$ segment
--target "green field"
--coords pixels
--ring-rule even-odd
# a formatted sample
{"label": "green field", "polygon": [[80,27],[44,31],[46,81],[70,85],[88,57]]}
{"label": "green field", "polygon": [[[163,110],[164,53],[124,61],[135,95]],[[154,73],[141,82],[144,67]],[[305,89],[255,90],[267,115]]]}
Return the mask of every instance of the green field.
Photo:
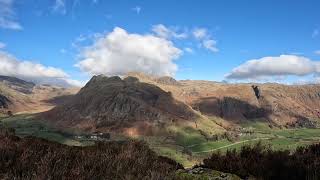
{"label": "green field", "polygon": [[16,135],[20,136],[21,137],[29,136],[33,136],[57,142],[68,145],[77,146],[84,146],[92,144],[92,142],[86,141],[81,141],[74,139],[74,137],[69,135],[65,132],[62,132],[57,129],[51,127],[45,123],[35,119],[33,115],[25,114],[18,114],[20,115],[16,115],[13,117],[0,117],[0,123],[9,128],[14,128],[15,130]]}
{"label": "green field", "polygon": [[152,148],[162,155],[168,156],[174,159],[188,167],[198,162],[202,159],[210,155],[210,153],[217,151],[225,152],[229,149],[235,149],[239,150],[243,145],[253,145],[259,142],[276,150],[294,150],[298,147],[320,142],[320,129],[312,129],[302,128],[290,129],[270,128],[267,123],[259,122],[252,122],[241,125],[243,129],[252,131],[252,134],[242,134],[238,139],[231,141],[224,139],[213,141],[207,141],[197,130],[190,128],[179,128],[175,127],[176,137],[172,142],[159,142],[155,145],[156,140],[152,139],[149,140]]}
{"label": "green field", "polygon": [[240,149],[243,145],[254,144],[260,142],[276,150],[285,150],[283,149],[293,150],[299,146],[303,146],[314,143],[320,142],[320,129],[310,129],[304,128],[288,129],[270,128],[267,123],[257,122],[253,122],[251,123],[245,124],[244,123],[242,127],[246,129],[250,129],[253,133],[249,135],[243,134],[237,141],[231,142],[225,139],[217,141],[211,141],[194,145],[189,146],[193,153],[198,154],[207,154],[213,151],[218,151],[218,150],[223,152],[229,149]]}

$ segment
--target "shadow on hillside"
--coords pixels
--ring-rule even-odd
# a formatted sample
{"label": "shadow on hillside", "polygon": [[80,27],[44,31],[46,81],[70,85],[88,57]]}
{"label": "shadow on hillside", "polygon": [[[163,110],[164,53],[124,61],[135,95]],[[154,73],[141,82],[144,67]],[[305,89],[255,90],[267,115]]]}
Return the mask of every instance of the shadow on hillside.
{"label": "shadow on hillside", "polygon": [[197,110],[206,115],[220,117],[227,120],[238,121],[252,119],[266,119],[268,120],[271,113],[271,109],[267,109],[255,106],[244,101],[231,97],[225,97],[221,99],[214,97],[209,97],[205,98],[202,98],[197,102],[192,105],[193,108]]}
{"label": "shadow on hillside", "polygon": [[5,96],[0,94],[0,109],[4,109],[8,108],[9,104],[13,103]]}
{"label": "shadow on hillside", "polygon": [[47,100],[43,100],[43,102],[48,103],[55,105],[55,106],[65,104],[63,103],[67,102],[75,96],[73,95],[64,95],[55,97],[52,98]]}

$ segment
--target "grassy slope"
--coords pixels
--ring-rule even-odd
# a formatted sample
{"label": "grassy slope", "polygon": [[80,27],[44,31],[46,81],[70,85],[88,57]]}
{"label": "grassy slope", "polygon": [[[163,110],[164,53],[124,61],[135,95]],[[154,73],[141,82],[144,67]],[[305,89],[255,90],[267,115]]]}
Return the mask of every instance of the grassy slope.
{"label": "grassy slope", "polygon": [[62,133],[56,129],[55,129],[40,121],[34,119],[33,115],[25,114],[18,114],[20,115],[16,115],[13,117],[0,117],[0,121],[4,126],[15,129],[17,135],[22,137],[25,136],[34,136],[50,140],[51,141],[60,142],[58,143],[74,146],[84,146],[92,144],[92,143],[84,141],[75,140],[74,138]]}

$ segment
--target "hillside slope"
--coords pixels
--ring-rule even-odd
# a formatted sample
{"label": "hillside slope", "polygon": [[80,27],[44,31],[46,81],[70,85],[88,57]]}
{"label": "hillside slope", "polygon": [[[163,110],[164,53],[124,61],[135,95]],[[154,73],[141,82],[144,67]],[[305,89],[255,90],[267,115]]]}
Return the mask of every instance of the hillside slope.
{"label": "hillside slope", "polygon": [[45,111],[51,108],[56,105],[50,100],[60,96],[65,96],[73,94],[78,90],[74,89],[67,89],[59,87],[47,85],[37,85],[31,82],[28,82],[14,77],[4,76],[0,76],[0,112],[5,113],[11,111],[14,113],[30,112],[34,112]]}
{"label": "hillside slope", "polygon": [[[302,126],[314,126],[314,121],[318,121],[320,117],[320,85],[300,85],[264,84],[229,84],[210,81],[194,80],[185,80],[179,81],[166,77],[154,77],[139,73],[129,73],[129,75],[139,78],[141,81],[153,84],[163,89],[172,93],[173,97],[191,106],[205,115],[219,117],[232,122],[239,122],[248,120],[259,119],[279,125]],[[257,86],[259,93],[259,98],[257,97],[252,85]]]}

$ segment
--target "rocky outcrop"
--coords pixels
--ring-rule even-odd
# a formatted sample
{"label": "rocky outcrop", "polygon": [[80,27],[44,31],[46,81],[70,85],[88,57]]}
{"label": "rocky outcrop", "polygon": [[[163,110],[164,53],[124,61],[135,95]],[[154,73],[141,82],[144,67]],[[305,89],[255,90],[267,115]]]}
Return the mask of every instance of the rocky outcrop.
{"label": "rocky outcrop", "polygon": [[11,102],[6,96],[0,94],[0,109],[6,109],[10,106],[8,105],[12,103]]}
{"label": "rocky outcrop", "polygon": [[164,77],[155,78],[155,81],[158,83],[168,85],[172,85],[179,86],[180,84],[178,81],[173,78],[169,76],[162,76]]}
{"label": "rocky outcrop", "polygon": [[190,120],[196,116],[188,106],[174,99],[171,95],[171,93],[166,92],[154,85],[139,82],[137,78],[132,77],[128,77],[123,80],[119,77],[106,77],[101,75],[99,76],[95,76],[73,97],[66,103],[53,109],[43,114],[44,118],[49,120],[62,127],[73,127],[91,129],[107,128],[120,129],[128,127],[132,127],[142,122],[151,126],[155,126],[161,124],[178,120]]}

